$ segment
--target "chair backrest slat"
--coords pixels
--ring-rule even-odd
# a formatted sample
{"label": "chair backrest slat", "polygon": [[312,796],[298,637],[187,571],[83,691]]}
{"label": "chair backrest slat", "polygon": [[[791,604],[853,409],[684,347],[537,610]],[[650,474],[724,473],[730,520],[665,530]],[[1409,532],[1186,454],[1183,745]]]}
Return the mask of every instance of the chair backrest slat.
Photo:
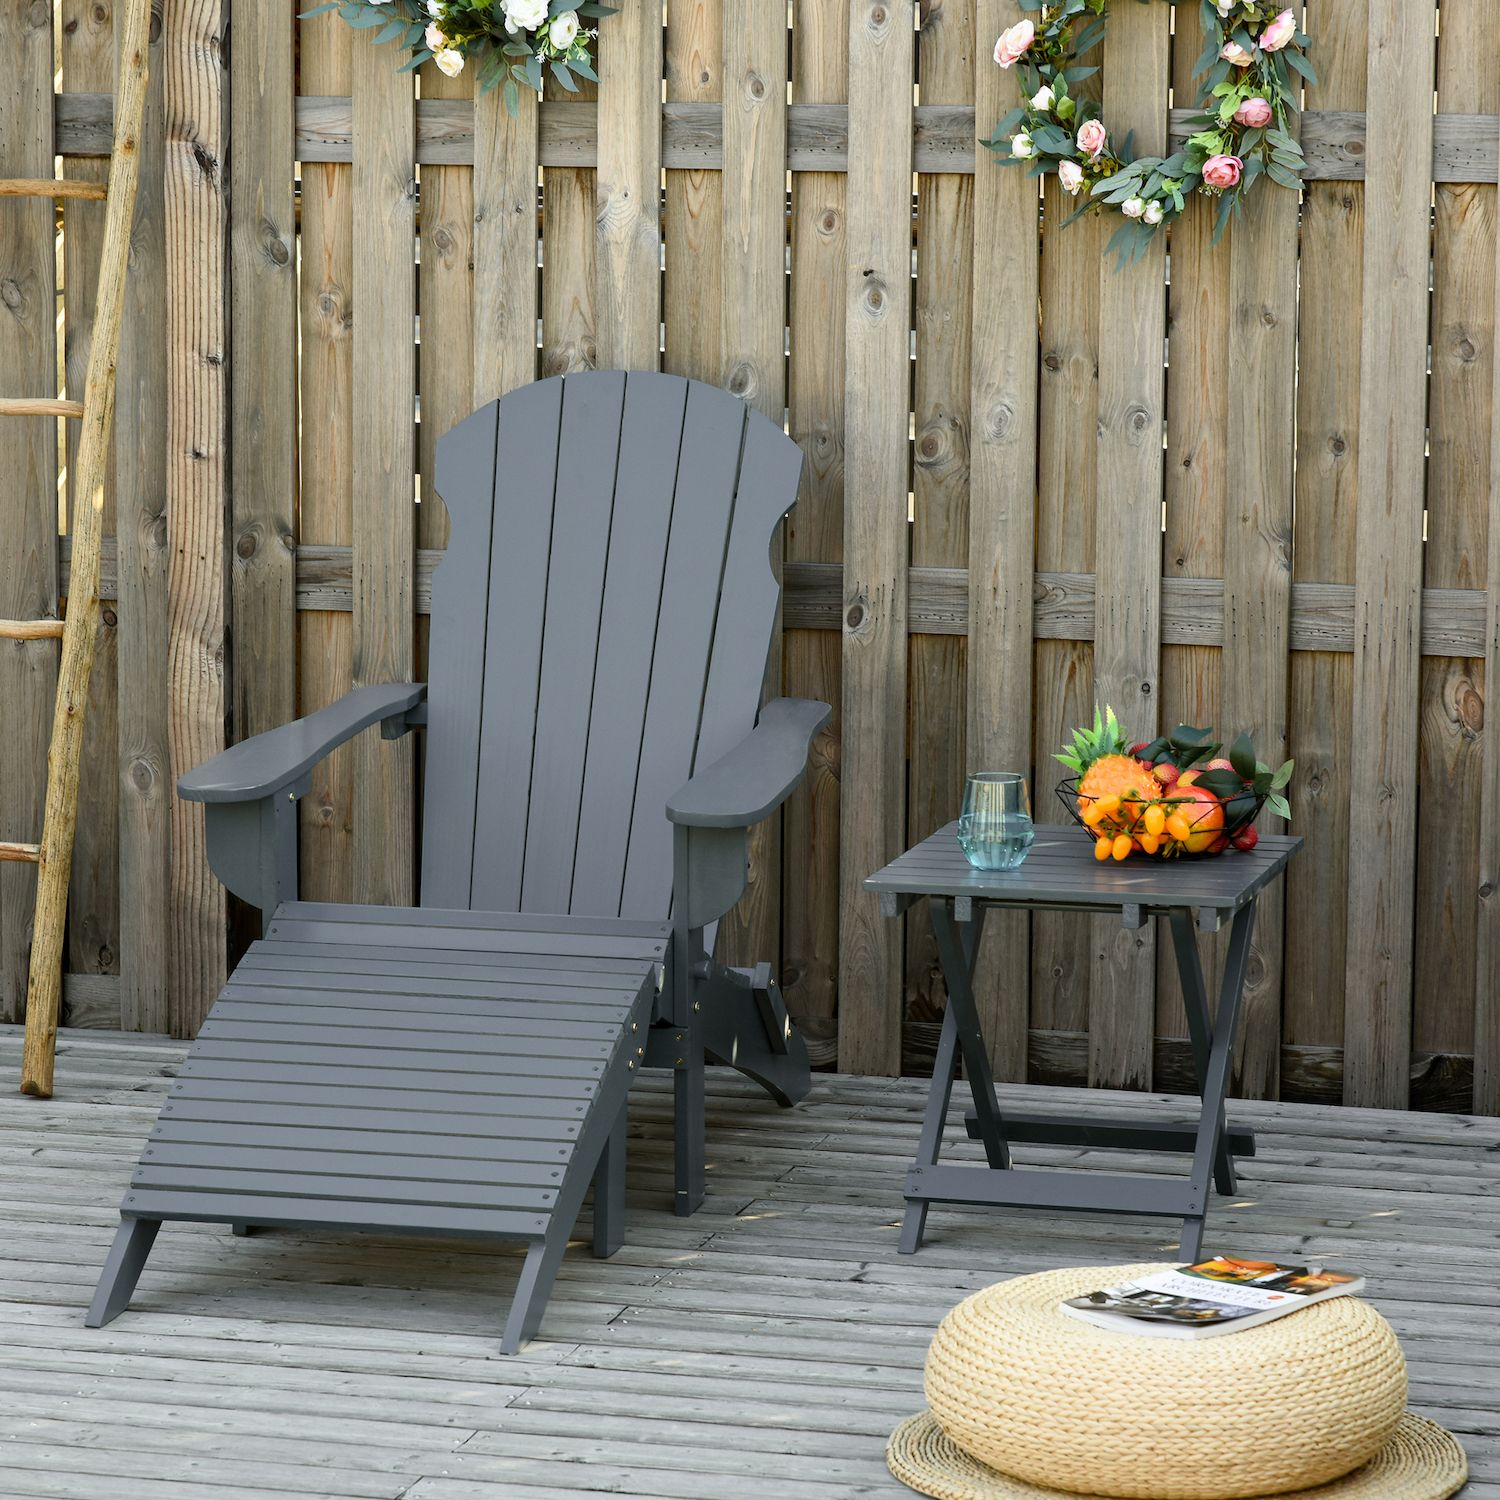
{"label": "chair backrest slat", "polygon": [[440,443],[436,488],[453,516],[449,549],[434,579],[422,903],[493,910],[661,917],[671,908],[671,835],[664,801],[695,769],[724,753],[754,723],[778,594],[768,550],[776,522],[794,500],[802,455],[783,433],[724,391],[672,376],[590,371],[524,387],[466,420]]}

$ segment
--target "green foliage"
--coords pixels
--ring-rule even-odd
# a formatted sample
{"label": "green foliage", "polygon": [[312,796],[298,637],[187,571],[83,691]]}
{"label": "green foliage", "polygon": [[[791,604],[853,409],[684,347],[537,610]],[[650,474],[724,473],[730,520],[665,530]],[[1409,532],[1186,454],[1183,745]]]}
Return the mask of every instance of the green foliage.
{"label": "green foliage", "polygon": [[[616,12],[614,7],[591,0],[575,5],[571,0],[548,0],[545,22],[534,30],[507,30],[505,0],[439,0],[435,16],[418,0],[327,0],[302,14],[304,19],[335,11],[352,29],[376,32],[372,39],[377,44],[396,43],[409,54],[397,71],[408,72],[431,60],[452,70],[474,64],[478,89],[485,93],[503,82],[505,107],[513,116],[518,112],[521,85],[540,94],[545,67],[568,92],[577,92],[577,78],[598,81],[591,52],[598,28],[588,25]],[[576,15],[579,25],[570,40],[565,26],[560,43],[553,40],[552,23],[571,14]],[[437,27],[442,57],[427,43],[428,26]]]}
{"label": "green foliage", "polygon": [[[1213,232],[1215,242],[1261,177],[1293,191],[1299,189],[1306,162],[1288,127],[1300,108],[1299,89],[1317,78],[1305,55],[1310,39],[1300,30],[1280,49],[1265,50],[1258,42],[1287,0],[1237,0],[1224,18],[1212,0],[1200,0],[1199,12],[1205,44],[1192,72],[1200,90],[1185,146],[1166,159],[1134,159],[1130,138],[1118,147],[1106,135],[1103,148],[1089,153],[1077,143],[1080,129],[1100,119],[1096,103],[1075,96],[1069,87],[1099,70],[1075,61],[1100,45],[1107,29],[1109,0],[1020,0],[1022,10],[1035,17],[1033,41],[1013,66],[1023,102],[1004,116],[982,142],[1000,165],[1026,164],[1032,176],[1063,169],[1063,186],[1080,198],[1080,207],[1064,219],[1067,224],[1089,209],[1114,209],[1123,216],[1106,247],[1121,267],[1143,256],[1157,231],[1179,217],[1195,192],[1219,198]],[[1204,179],[1211,157],[1232,156],[1239,162],[1238,180],[1227,188]],[[1270,123],[1242,123],[1236,117],[1251,100],[1266,102]],[[1221,56],[1228,42],[1242,49],[1250,61],[1242,67]]]}

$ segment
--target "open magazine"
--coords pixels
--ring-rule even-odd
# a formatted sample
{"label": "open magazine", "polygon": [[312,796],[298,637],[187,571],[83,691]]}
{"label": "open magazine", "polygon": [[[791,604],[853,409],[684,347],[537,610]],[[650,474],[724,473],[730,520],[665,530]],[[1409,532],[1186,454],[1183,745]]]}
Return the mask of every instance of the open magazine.
{"label": "open magazine", "polygon": [[1290,1265],[1230,1256],[1217,1256],[1198,1263],[1148,1275],[1062,1302],[1063,1313],[1105,1329],[1155,1337],[1201,1338],[1241,1331],[1334,1296],[1359,1293],[1365,1280],[1356,1273],[1313,1264]]}

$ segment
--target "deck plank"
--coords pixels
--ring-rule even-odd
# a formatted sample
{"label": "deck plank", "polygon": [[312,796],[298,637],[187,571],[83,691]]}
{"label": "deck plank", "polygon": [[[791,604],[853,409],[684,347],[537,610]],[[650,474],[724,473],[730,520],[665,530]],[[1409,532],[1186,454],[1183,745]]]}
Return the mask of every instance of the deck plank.
{"label": "deck plank", "polygon": [[[762,1475],[790,1500],[908,1495],[884,1470],[884,1435],[920,1402],[921,1363],[933,1327],[952,1302],[996,1279],[1067,1263],[1106,1264],[1171,1254],[1172,1224],[939,1207],[918,1257],[896,1253],[900,1187],[924,1098],[920,1081],[823,1076],[803,1107],[778,1112],[738,1079],[711,1080],[709,1198],[692,1219],[671,1215],[670,1079],[647,1073],[633,1094],[628,1245],[610,1262],[595,1262],[579,1243],[563,1265],[542,1338],[514,1360],[497,1356],[504,1300],[521,1264],[514,1247],[286,1229],[230,1243],[219,1225],[167,1225],[132,1310],[104,1330],[84,1330],[81,1315],[114,1227],[116,1206],[185,1049],[150,1038],[63,1033],[54,1100],[0,1095],[0,1199],[8,1229],[0,1248],[0,1480],[7,1495],[169,1500],[408,1496],[408,1500],[553,1500],[597,1490],[650,1500],[739,1496]],[[1363,1266],[1408,1355],[1413,1405],[1459,1433],[1474,1466],[1467,1497],[1500,1500],[1500,1355],[1482,1335],[1497,1306],[1492,1268],[1500,1255],[1500,1121],[1247,1100],[1231,1112],[1258,1132],[1258,1154],[1242,1164],[1242,1194],[1213,1208],[1212,1240],[1247,1253],[1318,1255]],[[1161,1118],[1183,1112],[1180,1098],[1028,1087],[1026,1106]],[[1028,1165],[1155,1174],[1162,1158],[1040,1145],[1021,1151]],[[975,1160],[957,1108],[951,1116],[951,1159]],[[0,1068],[19,1058],[20,1030],[0,1027]]]}

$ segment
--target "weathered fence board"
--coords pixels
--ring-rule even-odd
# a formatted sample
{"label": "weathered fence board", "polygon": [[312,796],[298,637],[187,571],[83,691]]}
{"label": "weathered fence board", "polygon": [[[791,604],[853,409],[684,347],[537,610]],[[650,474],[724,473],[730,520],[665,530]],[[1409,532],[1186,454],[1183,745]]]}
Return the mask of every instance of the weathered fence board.
{"label": "weathered fence board", "polygon": [[[222,187],[228,122],[224,117],[223,14],[218,0],[189,0],[175,16],[175,30],[162,50],[165,74],[164,175],[168,391],[165,405],[166,493],[169,530],[169,782],[225,747],[227,567],[224,545],[227,515],[228,329],[224,255],[226,216]],[[171,909],[164,914],[168,929],[168,997],[172,1029],[179,1035],[192,1035],[224,981],[227,964],[226,898],[207,866],[202,807],[169,794],[172,826]]]}
{"label": "weathered fence board", "polygon": [[[57,436],[55,419],[8,416],[0,426],[0,618],[14,620],[57,618]],[[54,205],[41,199],[8,199],[0,208],[0,396],[51,396],[56,389]],[[0,702],[5,705],[5,732],[0,735],[0,840],[34,842],[40,838],[45,786],[45,759],[57,675],[58,647],[54,639],[0,642]],[[5,64],[10,73],[0,91],[0,176],[27,178],[54,176],[51,110],[53,36],[51,8],[13,7],[16,30],[8,35]],[[36,875],[33,865],[6,860],[0,863],[0,1020],[18,1020],[24,1011]]]}
{"label": "weathered fence board", "polygon": [[1371,0],[1368,90],[1372,151],[1365,187],[1380,209],[1365,217],[1360,365],[1359,503],[1355,538],[1356,640],[1354,664],[1348,923],[1360,939],[1350,944],[1346,965],[1346,1096],[1351,1104],[1397,1106],[1405,1101],[1410,1047],[1417,800],[1417,727],[1428,313],[1427,299],[1431,190],[1412,164],[1429,160],[1432,140],[1433,32],[1428,7],[1405,0]]}
{"label": "weathered fence board", "polygon": [[[1165,290],[1165,247],[1158,236],[1139,262],[1122,270],[1103,260],[1095,272],[1100,278],[1096,541],[1097,606],[1094,660],[1095,694],[1145,739],[1155,734],[1159,717],[1161,532],[1159,519],[1163,477]],[[1092,923],[1090,994],[1090,1082],[1098,1086],[1149,1088],[1155,1008],[1154,933],[1149,926],[1133,932],[1101,917]],[[1169,14],[1159,6],[1132,6],[1114,14],[1103,48],[1105,106],[1115,133],[1133,132],[1137,152],[1162,152],[1167,134],[1159,103],[1169,84]]]}
{"label": "weathered fence board", "polygon": [[[223,958],[223,913],[188,814],[166,827],[171,772],[212,749],[226,715],[233,736],[329,701],[355,682],[422,671],[433,575],[448,533],[431,485],[435,442],[473,404],[533,376],[597,365],[663,365],[730,386],[786,422],[807,455],[803,495],[785,535],[781,689],[835,704],[807,781],[756,855],[755,898],[730,924],[780,956],[783,985],[820,1061],[873,1070],[926,1063],[943,1001],[923,920],[888,924],[857,889],[868,868],[955,814],[967,768],[1031,765],[1039,819],[1060,819],[1052,750],[1103,699],[1138,733],[1181,719],[1254,729],[1263,758],[1297,757],[1293,811],[1309,846],[1259,933],[1237,1086],[1246,1093],[1500,1109],[1500,907],[1486,841],[1500,846],[1500,759],[1484,729],[1484,687],[1500,673],[1493,403],[1500,89],[1484,0],[1448,0],[1434,60],[1438,114],[1421,105],[1436,4],[1323,0],[1307,14],[1319,76],[1301,124],[1311,170],[1301,199],[1264,189],[1218,247],[1199,206],[1174,229],[1166,254],[1119,276],[1102,259],[1107,220],[1060,226],[1071,200],[990,163],[975,144],[1015,90],[989,53],[1016,0],[794,2],[697,0],[623,9],[601,25],[601,89],[548,86],[512,119],[498,95],[424,68],[418,85],[333,15],[300,22],[273,5],[234,40],[234,130],[219,128],[218,0],[179,7],[161,44],[166,108],[139,213],[139,250],[122,368],[117,541],[104,560],[118,643],[118,682],[99,682],[91,761],[108,780],[110,699],[118,700],[118,788],[91,800],[74,903],[69,1001],[83,1021],[192,1029]],[[1041,914],[990,930],[977,981],[1003,1075],[1182,1086],[1187,1060],[1176,980],[1137,940]],[[415,889],[412,749],[370,736],[318,770],[301,812],[303,889],[319,897],[403,897]],[[1151,5],[1113,13],[1100,88],[1108,125],[1146,145],[1181,137],[1198,44],[1196,7]],[[105,150],[110,110],[104,14],[67,1],[61,94],[50,98],[39,65],[16,128],[76,159]],[[91,203],[69,203],[62,220],[70,358],[86,325]],[[42,557],[39,600],[68,586],[45,523],[39,551],[0,556],[7,581]],[[5,392],[54,394],[50,368],[8,381]],[[230,265],[216,256],[228,205]],[[0,206],[0,238],[25,221]],[[1432,372],[1416,357],[1431,322]]]}
{"label": "weathered fence board", "polygon": [[[1026,312],[1037,305],[1040,282],[1036,182],[1020,173],[982,173],[975,183],[975,226],[993,226],[976,233],[971,259],[973,309],[971,342],[969,588],[967,744],[960,770],[1026,766],[1031,745],[1033,661],[1030,584],[1035,533],[1035,485],[1039,353],[1037,324]],[[990,1043],[995,1076],[1001,1081],[1024,1079],[1026,1074],[1031,920],[1025,913],[1006,913],[993,918],[975,978],[975,996]],[[997,116],[1005,111],[1008,82],[989,60],[989,45],[975,46],[977,107]],[[1015,20],[1014,5],[983,0],[978,11],[981,38]],[[948,734],[956,740],[963,713],[955,711]],[[992,274],[992,256],[1009,266],[1004,277]],[[934,253],[945,254],[941,236],[935,236]]]}
{"label": "weathered fence board", "polygon": [[[847,247],[847,179],[841,173],[818,171],[792,174],[790,226],[788,431],[803,449],[805,460],[799,501],[785,528],[785,575],[806,564],[840,565],[843,554],[845,326],[842,291]],[[784,683],[787,693],[829,702],[833,717],[815,741],[807,777],[786,807],[783,824],[783,968],[786,997],[806,1028],[814,1056],[823,1062],[836,1056],[836,1004],[839,946],[839,867],[841,706],[841,638],[837,635],[795,626],[784,598]],[[792,36],[792,107],[848,99],[848,0],[796,0]],[[842,572],[832,595],[832,629],[842,631]]]}
{"label": "weathered fence board", "polygon": [[[1435,190],[1426,522],[1423,579],[1430,588],[1484,587],[1491,469],[1489,419],[1494,400],[1493,361],[1485,356],[1496,344],[1496,308],[1489,270],[1496,257],[1496,189],[1486,184],[1438,184]],[[1482,658],[1461,656],[1422,661],[1418,729],[1421,814],[1418,824],[1412,1046],[1421,1050],[1464,1050],[1472,1040],[1476,1001],[1473,955],[1477,941],[1480,820],[1478,816],[1483,763],[1484,671]],[[1500,72],[1487,56],[1496,20],[1493,8],[1472,0],[1448,0],[1443,9],[1437,60],[1438,103],[1493,110],[1500,105]]]}
{"label": "weathered fence board", "polygon": [[166,269],[164,186],[164,39],[157,30],[149,43],[149,79],[116,383],[117,649],[119,666],[120,932],[118,1023],[127,1029],[158,1033],[169,1029],[168,970],[172,851],[169,678],[163,667],[169,651],[169,544],[166,508],[168,459],[162,435],[167,396]]}
{"label": "weathered fence board", "polygon": [[[1358,497],[1359,367],[1365,187],[1362,183],[1309,183],[1303,194],[1299,363],[1293,569],[1294,621],[1297,590],[1317,582],[1348,589],[1352,604],[1355,520]],[[1330,650],[1294,656],[1290,671],[1289,739],[1298,765],[1289,793],[1294,819],[1307,842],[1287,874],[1284,1040],[1296,1044],[1341,1044],[1344,1036],[1344,984],[1348,913],[1344,884],[1349,857],[1352,656]],[[1309,90],[1309,102],[1349,111],[1363,107],[1366,86],[1367,6],[1331,6],[1319,23],[1318,86]]]}
{"label": "weathered fence board", "polygon": [[[317,438],[301,445],[300,561],[311,544],[350,548],[352,541],[353,394],[352,389],[354,304],[353,267],[352,166],[340,162],[302,166],[301,191],[300,405],[304,430]],[[354,747],[339,747],[313,771],[311,789],[299,805],[301,891],[309,900],[353,900],[352,834],[354,797]],[[352,683],[352,557],[350,553],[348,605],[344,613],[306,612],[299,616],[299,708],[303,714],[317,711],[348,691]],[[300,24],[300,62],[304,89],[348,90],[351,76],[351,34],[336,14],[326,14]]]}
{"label": "weathered fence board", "polygon": [[[68,926],[66,968],[80,975],[117,972],[119,947],[119,781],[116,771],[119,720],[117,611],[100,616],[79,780],[90,787],[94,816],[78,824],[68,896],[75,918]],[[67,396],[82,400],[92,334],[105,211],[99,203],[73,199],[63,204],[64,386]],[[71,91],[110,91],[113,85],[115,49],[111,9],[71,0],[58,10],[62,88]],[[65,424],[68,530],[79,501],[73,484],[81,429],[72,422]],[[82,158],[65,163],[65,176],[87,182],[107,182],[109,164],[100,158]],[[104,532],[115,534],[118,482],[112,449],[104,480]]]}
{"label": "weathered fence board", "polygon": [[[352,530],[354,555],[353,686],[410,680],[414,663],[415,380],[413,255],[416,199],[411,75],[397,73],[386,53],[362,42],[353,48],[352,74],[356,129],[368,146],[354,158],[352,200],[355,226],[352,279],[355,314],[352,368]],[[357,901],[399,904],[414,899],[414,764],[410,737],[389,742],[370,732],[354,741],[353,891]]]}
{"label": "weathered fence board", "polygon": [[[974,193],[989,184],[951,173],[919,173],[916,192],[916,240],[911,565],[960,568],[968,578],[972,438],[970,406],[974,260]],[[907,841],[914,844],[957,816],[966,767],[966,737],[969,694],[966,690],[967,639],[955,636],[913,633],[909,645]],[[918,44],[918,87],[925,102],[972,103],[975,89],[975,18],[972,0],[922,8]],[[905,968],[906,1019],[919,1022],[940,1017],[945,999],[941,970],[926,909],[918,905],[907,917]],[[983,690],[976,679],[972,689],[976,701]]]}
{"label": "weathered fence board", "polygon": [[896,856],[905,829],[906,571],[908,563],[911,130],[909,124],[914,37],[912,0],[851,0],[849,20],[849,118],[855,122],[850,145],[846,268],[845,471],[848,490],[859,502],[844,507],[843,778],[845,791],[840,838],[839,1064],[857,1071],[896,1072],[900,1061],[901,924],[883,918],[876,898],[862,889],[865,875]]}

